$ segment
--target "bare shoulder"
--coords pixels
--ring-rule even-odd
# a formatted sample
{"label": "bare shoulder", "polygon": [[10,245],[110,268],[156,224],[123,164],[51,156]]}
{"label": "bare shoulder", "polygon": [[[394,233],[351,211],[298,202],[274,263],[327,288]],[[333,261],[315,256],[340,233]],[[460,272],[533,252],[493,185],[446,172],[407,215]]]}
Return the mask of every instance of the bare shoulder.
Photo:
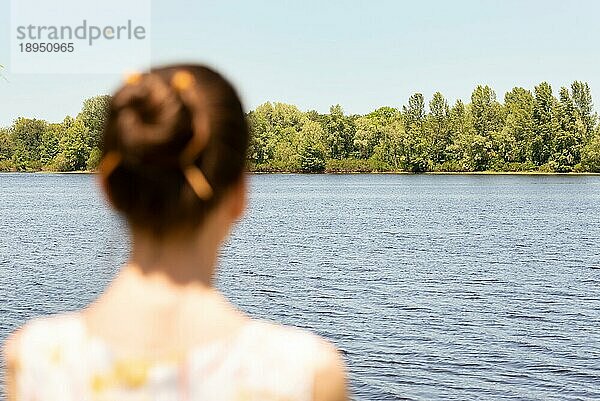
{"label": "bare shoulder", "polygon": [[21,336],[22,338],[22,328],[19,328],[10,334],[7,338],[2,348],[2,355],[3,359],[7,362],[7,367],[10,367],[11,364],[16,362]]}
{"label": "bare shoulder", "polygon": [[19,368],[19,363],[18,352],[22,335],[22,328],[10,334],[6,340],[2,348],[2,357],[4,360],[6,369],[5,373],[7,400],[10,401],[16,399],[16,375]]}
{"label": "bare shoulder", "polygon": [[20,350],[24,347],[28,336],[31,331],[36,329],[42,319],[40,318],[34,318],[27,321],[20,327],[11,333],[7,338],[2,348],[2,357],[6,362],[7,370],[11,371],[11,367],[16,368],[18,364]]}
{"label": "bare shoulder", "polygon": [[8,336],[3,347],[2,357],[8,362],[18,359],[19,350],[34,346],[42,345],[48,341],[65,334],[65,328],[70,329],[73,324],[73,319],[74,313],[64,313],[44,316],[39,316],[26,321],[23,325]]}
{"label": "bare shoulder", "polygon": [[316,372],[314,392],[314,401],[348,401],[347,376],[345,364],[341,354],[332,343],[319,337],[320,342],[319,347],[320,351],[316,363]]}
{"label": "bare shoulder", "polygon": [[313,401],[344,401],[348,400],[347,380],[345,364],[342,355],[331,342],[319,336],[308,330],[274,323],[266,323],[271,331],[281,333],[277,337],[285,338],[285,348],[290,352],[294,347],[297,354],[302,354],[301,358],[307,363],[309,363],[315,373],[314,380],[314,384]]}

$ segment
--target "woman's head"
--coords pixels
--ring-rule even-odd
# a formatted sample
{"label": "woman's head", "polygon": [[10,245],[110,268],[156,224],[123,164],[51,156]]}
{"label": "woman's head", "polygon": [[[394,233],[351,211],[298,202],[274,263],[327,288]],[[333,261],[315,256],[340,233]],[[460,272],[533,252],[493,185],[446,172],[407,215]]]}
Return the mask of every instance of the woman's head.
{"label": "woman's head", "polygon": [[200,226],[207,216],[242,179],[249,137],[248,127],[239,98],[231,84],[220,75],[207,67],[194,65],[176,65],[151,70],[146,73],[129,76],[127,82],[113,95],[103,137],[102,160],[99,168],[107,194],[115,209],[122,213],[134,229],[160,236],[176,232],[193,230]]}

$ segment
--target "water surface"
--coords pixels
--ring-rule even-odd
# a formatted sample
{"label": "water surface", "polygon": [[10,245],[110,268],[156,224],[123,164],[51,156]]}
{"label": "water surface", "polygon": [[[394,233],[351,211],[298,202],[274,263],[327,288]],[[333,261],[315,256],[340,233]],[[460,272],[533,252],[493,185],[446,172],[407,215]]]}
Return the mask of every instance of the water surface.
{"label": "water surface", "polygon": [[[235,304],[252,315],[311,329],[333,341],[343,352],[350,371],[354,400],[508,399],[521,400],[565,400],[600,399],[600,177],[585,176],[337,175],[256,175],[251,178],[251,199],[248,214],[235,230],[221,257],[218,285]],[[105,206],[90,175],[4,174],[0,176],[0,339],[33,316],[81,308],[99,294],[127,256],[127,240],[122,223]]]}

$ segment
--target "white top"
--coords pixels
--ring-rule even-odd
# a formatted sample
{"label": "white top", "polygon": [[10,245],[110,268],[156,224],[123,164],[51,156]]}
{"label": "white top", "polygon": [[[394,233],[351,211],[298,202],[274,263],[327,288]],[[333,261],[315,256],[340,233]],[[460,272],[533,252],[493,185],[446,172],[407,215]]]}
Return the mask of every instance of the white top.
{"label": "white top", "polygon": [[21,401],[186,401],[190,400],[223,401],[311,401],[316,364],[321,342],[317,336],[305,330],[278,325],[259,320],[253,320],[243,326],[234,336],[191,349],[184,358],[154,361],[141,358],[117,357],[102,340],[88,333],[79,313],[68,313],[30,320],[23,328],[16,353],[16,400]]}

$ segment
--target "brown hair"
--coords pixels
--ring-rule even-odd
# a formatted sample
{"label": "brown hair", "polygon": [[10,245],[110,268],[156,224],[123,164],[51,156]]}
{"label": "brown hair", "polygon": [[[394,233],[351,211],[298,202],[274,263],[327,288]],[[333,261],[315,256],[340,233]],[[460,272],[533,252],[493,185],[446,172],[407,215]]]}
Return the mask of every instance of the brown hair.
{"label": "brown hair", "polygon": [[159,235],[174,231],[194,229],[200,225],[209,211],[218,204],[224,193],[240,179],[243,173],[249,136],[247,124],[239,97],[230,83],[218,73],[204,66],[194,65],[173,65],[130,76],[127,81],[112,97],[102,142],[102,158],[99,169],[105,180],[108,196],[116,210],[122,213],[133,227]]}

